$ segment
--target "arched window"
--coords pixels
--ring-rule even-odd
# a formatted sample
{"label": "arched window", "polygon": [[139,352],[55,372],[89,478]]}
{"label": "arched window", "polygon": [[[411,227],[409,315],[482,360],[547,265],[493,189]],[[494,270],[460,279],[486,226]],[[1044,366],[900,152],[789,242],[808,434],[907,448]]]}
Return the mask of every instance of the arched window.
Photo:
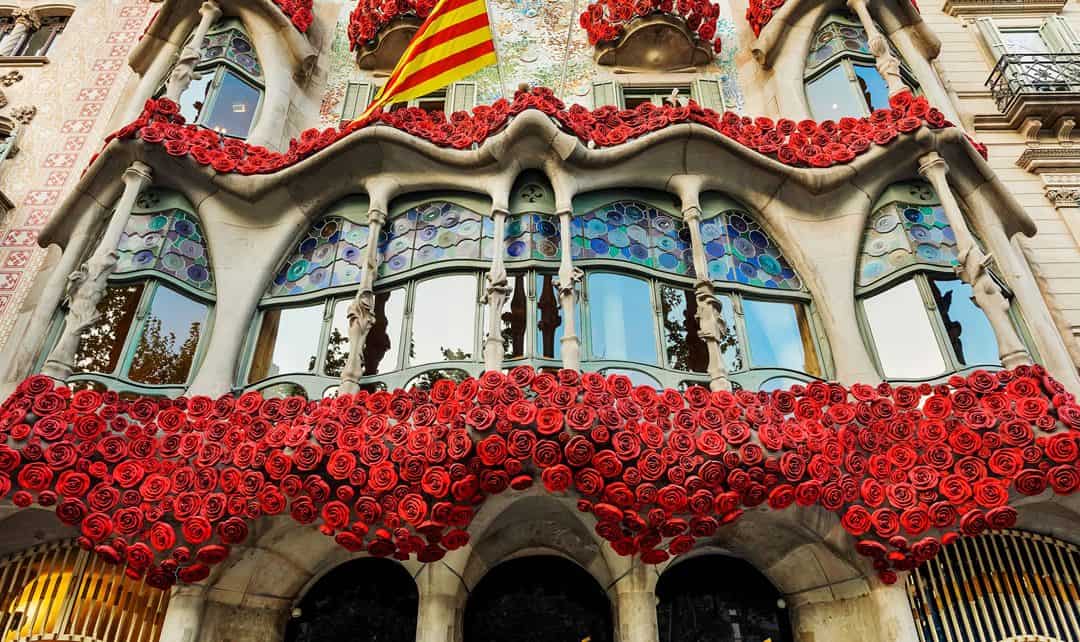
{"label": "arched window", "polygon": [[76,379],[118,379],[144,386],[183,387],[188,382],[201,355],[214,301],[214,284],[209,255],[201,226],[189,201],[178,193],[163,188],[151,188],[144,191],[137,200],[117,248],[117,265],[98,308],[101,319],[82,333],[74,361]]}
{"label": "arched window", "polygon": [[657,584],[657,618],[660,642],[765,640],[770,639],[774,642],[793,642],[791,628],[780,592],[756,569],[746,561],[721,555],[704,555],[679,562],[665,571]]}
{"label": "arched window", "polygon": [[968,368],[1000,366],[997,343],[989,322],[973,301],[971,288],[956,275],[954,267],[957,262],[956,239],[933,187],[923,181],[910,181],[891,185],[879,199],[868,222],[859,259],[856,288],[871,347],[884,377],[891,379],[926,379]]}
{"label": "arched window", "polygon": [[[579,200],[575,207],[585,211],[572,224],[574,261],[586,271],[582,302],[584,356],[589,368],[635,374],[637,382],[657,381],[672,388],[683,382],[700,383],[708,367],[707,346],[699,334],[690,233],[670,196],[643,194],[635,198],[594,193]],[[703,203],[705,213],[701,231],[708,259],[709,276],[721,291],[718,296],[728,333],[722,345],[726,367],[738,385],[757,389],[777,377],[787,380],[803,380],[823,374],[806,293],[799,278],[778,247],[745,208],[719,195],[707,195]]]}
{"label": "arched window", "polygon": [[238,138],[246,138],[256,118],[264,90],[263,70],[254,47],[242,23],[237,18],[223,18],[212,27],[199,47],[200,57],[195,69],[202,77],[193,80],[179,98],[180,110],[187,122],[201,125],[223,135]]}
{"label": "arched window", "polygon": [[[817,120],[837,120],[842,117],[858,117],[867,115],[874,109],[889,109],[889,92],[886,82],[877,69],[875,57],[871,50],[866,31],[856,17],[846,14],[829,14],[815,33],[805,64],[804,77],[807,98],[812,117]],[[893,55],[901,61],[901,75],[908,88],[917,89],[917,83],[901,57],[894,50]]]}
{"label": "arched window", "polygon": [[548,642],[556,640],[602,642],[612,642],[614,638],[610,603],[603,589],[594,578],[574,563],[557,556],[534,556],[515,559],[499,564],[485,575],[470,594],[465,608],[464,637],[465,642]]}
{"label": "arched window", "polygon": [[1015,530],[1006,530],[973,537],[960,537],[953,545],[944,547],[939,555],[912,571],[907,580],[908,596],[921,640],[1080,640],[1080,604],[1076,599],[1076,588],[1080,581],[1080,548],[1049,536]]}
{"label": "arched window", "polygon": [[[64,30],[72,15],[71,10],[61,7],[50,7],[39,10],[21,11],[22,16],[13,14],[0,18],[0,50],[3,56],[38,58],[46,56],[56,39]],[[19,24],[20,17],[24,24]]]}
{"label": "arched window", "polygon": [[285,642],[312,642],[341,638],[343,632],[348,631],[347,639],[356,642],[414,642],[416,635],[416,623],[419,600],[416,584],[407,571],[398,563],[386,559],[369,558],[349,561],[334,569],[316,582],[299,603],[286,627]]}

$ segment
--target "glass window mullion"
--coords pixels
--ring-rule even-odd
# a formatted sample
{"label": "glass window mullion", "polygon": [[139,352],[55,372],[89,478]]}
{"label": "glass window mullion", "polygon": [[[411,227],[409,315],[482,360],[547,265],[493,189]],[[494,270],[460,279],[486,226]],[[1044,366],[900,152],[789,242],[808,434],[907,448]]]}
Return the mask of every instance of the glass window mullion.
{"label": "glass window mullion", "polygon": [[315,367],[312,374],[323,376],[330,331],[333,321],[334,308],[337,302],[346,299],[331,297],[326,297],[323,302],[324,306],[318,346],[317,346]]}

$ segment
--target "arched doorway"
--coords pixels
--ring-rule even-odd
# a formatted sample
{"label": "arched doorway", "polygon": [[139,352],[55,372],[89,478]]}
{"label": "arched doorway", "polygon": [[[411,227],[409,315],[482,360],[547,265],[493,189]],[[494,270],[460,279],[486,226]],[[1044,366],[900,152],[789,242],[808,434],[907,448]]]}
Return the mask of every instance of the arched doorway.
{"label": "arched doorway", "polygon": [[465,612],[465,642],[612,642],[613,632],[611,605],[602,587],[586,572],[575,564],[557,556],[536,556],[517,559],[500,564],[486,574],[469,596]]}
{"label": "arched doorway", "polygon": [[418,604],[418,592],[414,581],[407,571],[399,564],[389,560],[371,558],[350,561],[334,569],[315,584],[300,602],[298,615],[289,620],[284,642],[320,642],[326,640],[347,639],[351,642],[411,642],[415,641]]}
{"label": "arched doorway", "polygon": [[773,642],[792,642],[787,612],[780,605],[781,594],[757,569],[744,560],[721,555],[708,555],[688,559],[673,566],[662,575],[657,585],[659,642],[762,642],[769,639]]}

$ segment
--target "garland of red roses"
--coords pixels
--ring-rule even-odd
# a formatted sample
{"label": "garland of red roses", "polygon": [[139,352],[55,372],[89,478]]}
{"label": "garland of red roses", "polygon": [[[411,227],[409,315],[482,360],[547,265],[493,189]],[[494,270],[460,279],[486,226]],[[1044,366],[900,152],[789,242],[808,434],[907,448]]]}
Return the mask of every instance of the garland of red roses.
{"label": "garland of red roses", "polygon": [[274,2],[291,21],[295,28],[302,33],[306,33],[313,20],[313,0],[273,0]]}
{"label": "garland of red roses", "polygon": [[[783,6],[786,0],[749,0],[745,16],[753,31],[755,36],[759,36],[761,31],[771,20],[776,10]],[[921,12],[916,0],[908,0],[916,12]]]}
{"label": "garland of red roses", "polygon": [[355,9],[350,13],[348,31],[350,50],[354,51],[363,45],[373,41],[382,28],[394,19],[400,16],[412,15],[422,20],[428,17],[435,4],[435,0],[358,0]]}
{"label": "garland of red roses", "polygon": [[73,391],[42,375],[26,379],[0,409],[0,494],[20,506],[54,507],[60,520],[81,530],[79,544],[155,587],[201,580],[247,538],[250,524],[261,516],[288,513],[299,523],[313,524],[348,550],[431,563],[467,543],[474,512],[487,496],[542,483],[548,493],[576,496],[578,509],[596,517],[595,531],[621,556],[637,555],[650,565],[684,553],[751,507],[819,506],[836,514],[885,582],[929,559],[958,537],[1014,526],[1018,514],[1009,504],[1011,494],[1074,493],[1080,485],[1080,405],[1039,366],[951,377],[947,384],[851,386],[819,382],[775,392],[712,392],[697,386],[683,392],[632,386],[628,377],[565,370],[540,374],[525,366],[456,383],[441,379],[428,391],[363,392],[331,399],[264,399],[254,391],[239,396],[121,399],[115,392]]}
{"label": "garland of red roses", "polygon": [[108,136],[105,141],[137,139],[163,146],[168,154],[179,157],[189,156],[199,164],[211,166],[220,173],[265,174],[289,167],[360,129],[383,123],[445,148],[468,149],[504,128],[512,117],[528,109],[540,110],[582,141],[598,147],[610,147],[675,124],[693,123],[705,126],[753,150],[792,167],[825,168],[849,162],[875,146],[886,146],[899,136],[925,126],[935,129],[952,126],[938,109],[931,108],[924,97],[904,92],[891,98],[892,109],[878,109],[868,117],[824,121],[752,118],[729,111],[721,114],[690,101],[689,105],[677,107],[645,103],[630,111],[607,106],[591,110],[576,104],[567,108],[547,87],[517,92],[512,103],[501,99],[492,104],[454,113],[448,119],[445,114],[412,107],[389,113],[378,110],[365,120],[355,121],[340,129],[308,129],[290,143],[284,154],[221,135],[201,126],[185,125],[176,103],[165,98],[148,100],[139,119]]}
{"label": "garland of red roses", "polygon": [[579,24],[587,32],[590,44],[615,41],[619,39],[633,20],[656,13],[662,13],[679,17],[685,22],[688,29],[704,42],[710,44],[717,54],[722,50],[722,43],[717,34],[717,23],[720,13],[720,5],[704,0],[597,0],[589,5],[579,17]]}

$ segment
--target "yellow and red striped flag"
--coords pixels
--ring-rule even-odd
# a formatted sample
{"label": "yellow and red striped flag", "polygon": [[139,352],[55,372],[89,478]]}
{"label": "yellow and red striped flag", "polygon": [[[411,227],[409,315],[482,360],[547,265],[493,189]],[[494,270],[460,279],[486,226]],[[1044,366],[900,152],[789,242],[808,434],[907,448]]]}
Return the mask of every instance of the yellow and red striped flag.
{"label": "yellow and red striped flag", "polygon": [[438,0],[428,17],[419,28],[387,81],[358,120],[363,120],[379,107],[424,96],[489,65],[497,64],[495,45],[491,30],[485,0]]}

